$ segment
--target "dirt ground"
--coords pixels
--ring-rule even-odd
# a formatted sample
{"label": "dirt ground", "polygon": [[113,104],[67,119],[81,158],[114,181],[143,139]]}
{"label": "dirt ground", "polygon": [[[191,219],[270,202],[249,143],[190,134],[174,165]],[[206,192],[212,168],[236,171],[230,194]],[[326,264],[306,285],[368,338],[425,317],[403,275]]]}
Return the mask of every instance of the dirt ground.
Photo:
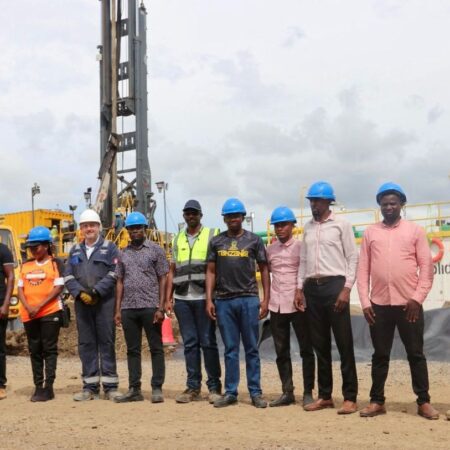
{"label": "dirt ground", "polygon": [[[8,398],[1,402],[1,448],[98,448],[171,449],[175,448],[198,449],[271,449],[280,448],[291,449],[356,448],[360,447],[393,449],[424,448],[450,449],[450,423],[443,414],[439,421],[428,421],[416,415],[416,409],[410,383],[407,364],[397,361],[392,363],[387,386],[387,415],[364,420],[356,414],[349,416],[337,416],[335,409],[306,413],[298,404],[287,407],[259,410],[251,406],[245,387],[245,368],[241,366],[242,376],[240,401],[238,405],[216,410],[205,401],[182,405],[175,404],[174,396],[184,388],[185,372],[183,360],[168,356],[166,382],[164,386],[165,403],[151,405],[149,384],[150,372],[149,356],[146,352],[143,363],[143,376],[145,401],[131,404],[116,404],[103,400],[75,403],[71,395],[81,387],[79,359],[75,357],[59,357],[55,388],[56,399],[47,403],[31,403],[29,399],[33,389],[30,363],[26,356],[9,356],[7,365],[8,377]],[[433,403],[443,413],[450,408],[450,363],[429,363]],[[262,381],[265,398],[272,399],[279,394],[279,382],[275,363],[262,361]],[[370,379],[370,365],[358,364],[361,408],[367,401]],[[118,367],[122,390],[127,388],[126,360],[119,359]],[[336,387],[341,383],[337,363],[334,367]],[[301,369],[296,363],[296,384],[300,386]],[[336,407],[341,403],[339,389],[335,389]]]}

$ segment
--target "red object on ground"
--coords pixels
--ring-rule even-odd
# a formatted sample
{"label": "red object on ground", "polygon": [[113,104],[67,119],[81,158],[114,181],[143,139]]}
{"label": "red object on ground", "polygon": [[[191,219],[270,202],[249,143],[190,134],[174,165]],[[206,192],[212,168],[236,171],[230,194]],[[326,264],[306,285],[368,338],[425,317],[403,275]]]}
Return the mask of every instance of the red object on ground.
{"label": "red object on ground", "polygon": [[166,315],[165,314],[165,318],[162,324],[162,341],[164,346],[175,345],[177,344],[175,340],[173,335],[172,322],[171,318]]}

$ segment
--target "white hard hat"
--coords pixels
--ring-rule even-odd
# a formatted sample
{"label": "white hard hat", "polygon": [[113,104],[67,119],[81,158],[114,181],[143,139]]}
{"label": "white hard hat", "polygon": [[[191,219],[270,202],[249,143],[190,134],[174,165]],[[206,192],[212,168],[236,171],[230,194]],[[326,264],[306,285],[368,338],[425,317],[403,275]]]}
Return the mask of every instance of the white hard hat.
{"label": "white hard hat", "polygon": [[81,213],[79,223],[80,224],[91,222],[93,222],[97,223],[101,226],[101,221],[99,215],[95,211],[91,209],[88,209]]}

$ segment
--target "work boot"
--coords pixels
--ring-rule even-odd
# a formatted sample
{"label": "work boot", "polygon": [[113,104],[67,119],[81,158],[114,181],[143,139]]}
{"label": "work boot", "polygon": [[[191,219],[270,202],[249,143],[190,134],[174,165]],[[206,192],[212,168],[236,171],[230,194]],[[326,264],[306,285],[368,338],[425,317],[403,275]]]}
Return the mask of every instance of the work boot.
{"label": "work boot", "polygon": [[208,401],[210,404],[214,404],[214,402],[222,397],[221,393],[221,389],[213,389],[209,391],[208,397]]}
{"label": "work boot", "polygon": [[252,405],[256,407],[257,408],[266,408],[267,406],[267,401],[262,398],[262,395],[256,395],[252,397]]}
{"label": "work boot", "polygon": [[162,389],[159,387],[154,387],[156,388],[152,388],[151,401],[153,403],[160,403],[164,402],[164,399]]}
{"label": "work boot", "polygon": [[53,388],[44,387],[46,388],[40,387],[36,387],[35,391],[33,395],[30,400],[33,402],[43,402],[48,401],[54,398]]}
{"label": "work boot", "polygon": [[116,389],[112,389],[104,393],[104,399],[106,400],[110,400],[114,401],[117,397],[121,396],[121,393]]}
{"label": "work boot", "polygon": [[126,393],[115,397],[113,401],[117,403],[123,403],[130,402],[143,401],[144,399],[140,389],[138,388],[130,388]]}
{"label": "work boot", "polygon": [[48,400],[51,400],[55,398],[54,389],[53,390],[53,385],[48,385],[43,389],[45,390],[45,394],[48,398]]}
{"label": "work boot", "polygon": [[295,403],[295,397],[293,393],[294,392],[285,392],[278,398],[270,402],[269,405],[271,407],[287,406]]}
{"label": "work boot", "polygon": [[312,392],[304,392],[303,394],[303,398],[302,402],[303,406],[304,407],[314,402],[314,398],[313,397]]}
{"label": "work boot", "polygon": [[6,398],[7,397],[6,388],[0,388],[0,400],[2,400]]}
{"label": "work boot", "polygon": [[225,407],[232,405],[237,403],[237,399],[238,398],[233,395],[229,394],[225,394],[218,399],[214,401],[214,407],[218,408]]}
{"label": "work boot", "polygon": [[83,389],[82,391],[75,394],[74,393],[73,400],[76,401],[80,401],[95,400],[99,399],[99,394],[91,391],[87,389]]}
{"label": "work boot", "polygon": [[181,393],[177,395],[175,399],[177,403],[188,403],[194,401],[201,400],[200,389],[196,389],[188,388]]}

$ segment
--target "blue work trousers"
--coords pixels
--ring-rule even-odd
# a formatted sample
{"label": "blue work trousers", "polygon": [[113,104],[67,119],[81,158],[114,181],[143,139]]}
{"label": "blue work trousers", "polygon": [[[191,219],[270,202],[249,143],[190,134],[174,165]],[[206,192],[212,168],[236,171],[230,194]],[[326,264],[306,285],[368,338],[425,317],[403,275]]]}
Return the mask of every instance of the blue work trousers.
{"label": "blue work trousers", "polygon": [[260,302],[257,296],[250,297],[238,297],[227,299],[216,299],[216,311],[218,324],[225,348],[225,394],[237,396],[240,377],[239,352],[240,348],[240,339],[242,339],[245,352],[247,383],[248,389],[251,397],[261,395],[262,392],[260,384],[260,360],[258,347],[259,319]]}
{"label": "blue work trousers", "polygon": [[204,364],[208,379],[206,383],[209,391],[221,391],[221,372],[220,361],[216,338],[216,327],[215,322],[210,319],[206,313],[205,304],[205,300],[182,300],[176,299],[174,309],[179,325],[184,347],[184,352],[187,375],[187,387],[196,390],[200,390],[202,378],[201,359],[201,351],[203,352]]}
{"label": "blue work trousers", "polygon": [[79,300],[75,300],[75,305],[76,319],[78,331],[78,348],[82,366],[82,372],[83,388],[98,394],[101,383],[105,392],[117,389],[118,383],[118,378],[116,366],[114,310],[115,304],[113,297],[106,299],[102,299],[95,305],[87,305]]}

